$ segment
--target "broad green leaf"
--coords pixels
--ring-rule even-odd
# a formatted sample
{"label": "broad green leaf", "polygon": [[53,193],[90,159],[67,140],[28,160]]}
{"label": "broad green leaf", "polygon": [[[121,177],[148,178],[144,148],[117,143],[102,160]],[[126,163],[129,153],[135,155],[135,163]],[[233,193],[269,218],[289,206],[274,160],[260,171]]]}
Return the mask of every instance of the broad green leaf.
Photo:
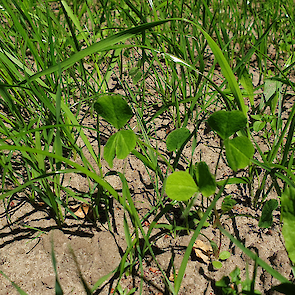
{"label": "broad green leaf", "polygon": [[261,216],[259,221],[258,226],[262,228],[268,228],[272,225],[273,221],[273,212],[278,206],[278,201],[274,199],[273,199],[266,201],[263,207]]}
{"label": "broad green leaf", "polygon": [[170,133],[169,134],[167,137],[166,144],[168,151],[174,151],[181,148],[181,147],[190,134],[190,132],[187,128],[183,127],[175,130]]}
{"label": "broad green leaf", "polygon": [[121,130],[110,137],[107,142],[104,148],[104,158],[112,169],[113,165],[113,159],[114,159],[116,155],[118,159],[122,159],[126,158],[131,151],[135,148],[137,138],[135,134],[132,130]]}
{"label": "broad green leaf", "polygon": [[267,122],[259,121],[255,121],[253,125],[253,129],[255,132],[259,132],[260,131],[265,127],[266,123]]}
{"label": "broad green leaf", "polygon": [[286,188],[281,197],[281,212],[283,223],[282,232],[284,237],[285,243],[286,248],[289,256],[292,262],[295,263],[295,208],[295,188],[291,187],[286,187]]}
{"label": "broad green leaf", "polygon": [[226,139],[225,141],[226,157],[228,161],[229,166],[235,171],[242,169],[249,165],[250,161],[254,154],[254,148],[251,142],[247,137],[243,136],[239,136],[232,139]]}
{"label": "broad green leaf", "polygon": [[267,102],[275,95],[277,88],[277,81],[269,80],[271,79],[266,79],[264,85],[264,97],[266,102]]}
{"label": "broad green leaf", "polygon": [[212,174],[211,174],[207,165],[205,162],[199,162],[196,167],[195,172],[197,183],[198,186],[200,191],[205,197],[209,197],[211,195],[215,193],[216,187],[216,183],[214,178]]}
{"label": "broad green leaf", "polygon": [[233,110],[235,111],[225,111],[221,110],[214,113],[208,118],[208,122],[211,128],[218,133],[219,136],[223,139],[225,139],[231,136],[231,135],[245,127],[247,123],[247,119],[241,111]]}
{"label": "broad green leaf", "polygon": [[215,269],[220,269],[222,267],[222,263],[219,261],[212,261],[212,264]]}
{"label": "broad green leaf", "polygon": [[117,137],[118,133],[115,133],[109,138],[105,146],[104,147],[104,151],[103,155],[105,160],[106,160],[110,167],[111,169],[113,166],[113,160],[115,157],[116,153]]}
{"label": "broad green leaf", "polygon": [[221,208],[222,212],[225,213],[231,210],[236,203],[236,201],[231,198],[233,197],[229,195],[225,197],[222,203]]}
{"label": "broad green leaf", "polygon": [[116,154],[118,159],[122,159],[126,158],[131,151],[135,148],[137,138],[135,134],[132,130],[122,130],[116,133],[118,134],[117,139]]}
{"label": "broad green leaf", "polygon": [[241,283],[240,273],[240,269],[237,267],[230,273],[231,281],[236,284],[237,284],[237,285]]}
{"label": "broad green leaf", "polygon": [[221,260],[225,260],[229,258],[231,255],[229,251],[222,251],[219,255],[219,259]]}
{"label": "broad green leaf", "polygon": [[166,183],[166,192],[169,198],[179,201],[186,201],[188,200],[197,192],[198,188],[193,179],[191,175],[187,172],[181,171],[177,171],[168,176]]}
{"label": "broad green leaf", "polygon": [[219,281],[216,281],[215,285],[217,286],[215,287],[222,288],[223,294],[231,294],[229,293],[224,293],[228,290],[227,289],[232,291],[234,290],[230,288],[232,287],[229,287],[230,282],[230,278],[227,276],[222,277]]}
{"label": "broad green leaf", "polygon": [[94,107],[98,114],[104,118],[108,123],[112,124],[115,128],[119,129],[123,127],[131,118],[133,114],[131,109],[121,95],[104,95],[99,98],[96,102],[94,106]]}

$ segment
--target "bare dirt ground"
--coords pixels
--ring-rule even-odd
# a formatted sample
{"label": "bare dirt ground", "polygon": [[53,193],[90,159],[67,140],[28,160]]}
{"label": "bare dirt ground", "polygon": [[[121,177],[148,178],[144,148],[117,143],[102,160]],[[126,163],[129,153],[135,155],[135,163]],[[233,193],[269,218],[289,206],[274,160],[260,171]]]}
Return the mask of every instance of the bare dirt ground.
{"label": "bare dirt ground", "polygon": [[[9,219],[2,202],[0,209],[0,269],[21,288],[30,295],[46,295],[55,294],[54,286],[55,280],[51,255],[51,239],[53,240],[59,278],[64,294],[84,294],[78,271],[80,270],[87,283],[92,286],[102,277],[112,271],[118,266],[126,248],[126,244],[123,223],[123,208],[114,201],[113,212],[110,218],[114,231],[110,233],[107,223],[92,223],[84,219],[76,220],[68,216],[62,228],[58,228],[55,222],[45,209],[32,207],[20,194],[13,197],[9,210]],[[224,215],[221,221],[226,229],[269,264],[287,278],[292,280],[290,263],[284,245],[281,229],[279,207],[274,213],[274,223],[271,229],[260,229],[257,222],[261,212],[250,209],[250,197],[245,187],[233,185],[226,188],[226,193],[231,194],[237,203],[230,215]],[[228,250],[232,256],[224,262],[221,270],[215,270],[212,266],[212,255],[207,263],[191,254],[179,294],[222,294],[215,286],[215,282],[239,266],[242,280],[246,280],[246,269],[248,265],[250,278],[253,272],[254,262],[217,230],[211,227],[202,229],[202,233],[221,246],[220,251]],[[126,160],[115,160],[113,170],[124,172],[136,206],[141,217],[146,214],[157,200],[148,172],[142,163],[133,156],[129,156]],[[157,259],[169,278],[173,281],[171,259],[173,259],[177,270],[181,263],[183,255],[193,233],[173,236],[168,232],[163,235],[160,229],[152,234]],[[144,281],[143,294],[166,294],[161,273],[148,254],[143,262],[144,267],[143,274]],[[218,138],[211,133],[204,135],[205,126],[200,127],[200,142],[196,159],[202,154],[202,159],[212,168],[218,157],[212,147],[217,146]],[[277,294],[269,289],[280,282],[271,277],[266,271],[258,267],[255,289],[264,294]],[[70,182],[72,188],[80,192],[88,193],[89,187],[87,180],[79,175],[72,175]],[[140,278],[137,274],[123,277],[121,286],[129,290],[140,285]],[[12,285],[4,276],[0,274],[0,294],[19,294]],[[116,282],[116,277],[111,276],[94,294],[111,294]],[[167,126],[165,119],[159,119],[157,129],[159,138],[164,141],[166,134],[164,129],[159,127]],[[122,188],[118,177],[110,176],[105,179],[118,191]],[[219,180],[232,172],[224,164],[218,173]],[[77,265],[69,248],[73,249],[77,262]],[[104,173],[108,171],[108,164],[104,163]],[[268,198],[277,198],[273,191]],[[89,119],[84,123],[90,125],[94,123]],[[204,236],[198,238],[208,243]],[[220,208],[221,199],[216,208]]]}

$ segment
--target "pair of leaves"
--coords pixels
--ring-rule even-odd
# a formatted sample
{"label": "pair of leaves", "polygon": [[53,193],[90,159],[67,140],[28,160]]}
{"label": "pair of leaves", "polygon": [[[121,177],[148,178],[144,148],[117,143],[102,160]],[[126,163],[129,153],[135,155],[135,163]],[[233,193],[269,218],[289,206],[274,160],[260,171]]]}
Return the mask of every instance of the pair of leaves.
{"label": "pair of leaves", "polygon": [[197,164],[194,172],[196,177],[197,185],[193,178],[188,172],[182,171],[178,171],[173,173],[167,178],[166,185],[166,192],[169,198],[179,201],[186,201],[190,199],[196,192],[200,191],[204,196],[208,197],[214,193],[216,188],[216,184],[214,178],[210,172],[208,167],[205,162],[201,162]]}
{"label": "pair of leaves", "polygon": [[238,131],[246,127],[247,119],[241,111],[233,110],[235,111],[219,111],[214,113],[208,118],[208,122],[211,128],[224,140],[226,155],[228,162],[229,166],[235,171],[242,169],[249,165],[250,161],[254,154],[254,150],[253,146],[251,142],[247,137],[243,136],[239,136],[229,140],[229,137]]}
{"label": "pair of leaves", "polygon": [[[127,103],[121,95],[104,95],[99,98],[94,105],[94,107],[98,114],[105,119],[108,123],[112,124],[115,128],[120,129],[130,120],[133,115],[133,113],[131,109]],[[107,162],[112,169],[113,165],[113,160],[116,155],[118,159],[124,159],[135,148],[136,144],[137,138],[135,134],[132,130],[120,130],[109,138],[104,148],[104,157]]]}

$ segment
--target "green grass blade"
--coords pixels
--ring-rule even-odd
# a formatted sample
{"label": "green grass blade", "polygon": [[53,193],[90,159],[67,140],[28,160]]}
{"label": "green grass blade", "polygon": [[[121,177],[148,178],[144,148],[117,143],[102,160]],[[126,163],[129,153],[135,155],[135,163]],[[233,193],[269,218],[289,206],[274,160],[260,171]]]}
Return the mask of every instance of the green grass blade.
{"label": "green grass blade", "polygon": [[233,94],[235,98],[235,100],[239,108],[243,113],[246,117],[247,113],[247,110],[240,90],[239,86],[235,77],[232,70],[229,65],[221,50],[215,42],[209,35],[208,33],[204,31],[200,26],[199,29],[205,37],[213,53],[221,68],[221,70],[228,83]]}
{"label": "green grass blade", "polygon": [[55,65],[35,74],[27,79],[21,82],[21,84],[34,81],[42,76],[50,74],[56,71],[60,68],[64,70],[68,68],[85,57],[95,53],[103,51],[107,49],[120,42],[123,42],[137,34],[169,21],[170,20],[161,20],[163,21],[158,21],[141,25],[124,31],[118,33],[112,36],[106,38],[74,54],[69,58],[56,65]]}
{"label": "green grass blade", "polygon": [[221,188],[210,205],[207,209],[194,232],[194,233],[185,252],[181,265],[179,269],[178,274],[175,280],[174,286],[175,290],[175,294],[178,294],[179,291],[181,286],[181,283],[183,279],[185,272],[186,267],[193,248],[193,246],[200,232],[210,213],[214,208],[216,203],[221,196],[222,193],[227,182],[221,187]]}
{"label": "green grass blade", "polygon": [[0,274],[2,274],[6,279],[10,281],[13,286],[18,291],[20,295],[29,295],[19,287],[12,281],[0,270]]}
{"label": "green grass blade", "polygon": [[137,230],[139,229],[145,241],[145,245],[147,246],[149,251],[162,274],[170,290],[173,294],[178,294],[174,292],[174,289],[166,274],[158,262],[156,258],[153,250],[149,241],[149,238],[145,233],[138,215],[138,212],[131,197],[127,181],[123,173],[117,172],[117,173],[120,178],[122,182],[123,188],[125,191],[126,197],[129,203],[130,207],[130,211],[129,213],[134,222],[134,224],[137,228]]}
{"label": "green grass blade", "polygon": [[269,273],[275,278],[279,280],[282,283],[290,282],[287,279],[275,270],[273,268],[260,258],[257,255],[247,248],[239,241],[235,238],[233,236],[220,226],[218,227],[222,234],[223,234],[226,236],[237,246],[248,256],[252,259]]}
{"label": "green grass blade", "polygon": [[[121,199],[115,189],[106,181],[95,173],[88,170],[87,168],[80,165],[68,159],[58,155],[45,151],[27,147],[21,146],[6,145],[2,145],[1,147],[0,145],[0,151],[5,150],[10,150],[8,151],[16,150],[34,153],[41,154],[45,156],[50,158],[54,158],[71,166],[77,169],[77,171],[83,173],[98,183],[103,187],[110,192],[110,193],[115,199],[121,203]],[[8,193],[5,194],[0,196],[0,199],[3,199],[7,194]]]}
{"label": "green grass blade", "polygon": [[55,276],[55,294],[58,295],[63,295],[63,292],[61,286],[59,282],[57,271],[56,262],[55,254],[54,253],[54,249],[53,240],[51,241],[52,245],[51,254],[52,262],[54,270]]}

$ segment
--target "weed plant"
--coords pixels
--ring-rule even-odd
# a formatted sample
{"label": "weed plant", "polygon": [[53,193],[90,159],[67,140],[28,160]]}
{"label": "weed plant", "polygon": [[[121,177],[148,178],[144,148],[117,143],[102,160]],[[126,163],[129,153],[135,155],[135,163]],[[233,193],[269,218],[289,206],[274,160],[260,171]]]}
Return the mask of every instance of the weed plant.
{"label": "weed plant", "polygon": [[[295,125],[294,86],[294,2],[289,0],[272,1],[180,1],[140,1],[136,0],[94,1],[3,0],[0,4],[0,132],[1,198],[9,216],[8,208],[12,199],[20,196],[37,208],[45,208],[62,229],[69,215],[77,219],[68,202],[72,199],[87,204],[91,208],[95,222],[101,222],[99,209],[103,203],[108,219],[114,198],[125,211],[124,224],[127,246],[120,265],[89,289],[80,273],[87,294],[91,294],[113,275],[118,277],[114,293],[127,294],[119,283],[124,273],[143,272],[143,261],[148,252],[159,267],[168,293],[178,294],[193,246],[204,224],[217,228],[259,265],[282,283],[276,290],[286,294],[294,293],[294,285],[248,249],[222,226],[215,202],[224,197],[222,215],[230,211],[235,202],[224,193],[224,187],[239,184],[247,186],[253,209],[263,208],[260,220],[260,227],[269,227],[272,223],[272,212],[278,205],[277,200],[265,201],[271,190],[275,189],[281,209],[282,228],[291,263],[295,262],[293,222],[295,218],[294,179],[294,129]],[[156,197],[147,216],[141,216],[137,211],[124,173],[115,170],[105,173],[104,164],[112,168],[114,158],[125,159],[131,153],[144,164],[151,178]],[[159,264],[152,248],[151,238],[156,228],[166,229],[174,233],[180,230],[194,231],[175,279],[171,282]],[[219,160],[209,170],[207,162],[196,160],[200,128],[205,123],[220,140],[220,146],[214,148]],[[67,175],[80,174],[88,179],[89,191],[79,195],[65,180]],[[217,284],[225,294],[237,294],[240,278],[235,272],[235,290],[228,287],[230,279],[226,277]],[[164,117],[171,131],[166,138],[156,137],[157,120]],[[182,215],[180,223],[167,218],[167,224],[157,222],[174,208],[180,208]],[[122,192],[116,191],[106,179],[110,175],[118,175],[122,184]],[[233,173],[223,179],[217,172],[223,160]],[[242,294],[254,294],[254,283],[248,280]],[[112,134],[106,135],[100,129],[104,122],[113,128]],[[195,201],[202,196],[208,200],[199,208],[195,208]],[[189,219],[197,211],[200,217],[197,223],[191,224]],[[92,117],[96,127],[87,127],[84,121]],[[147,233],[142,227],[148,216],[151,221]],[[56,293],[62,295],[62,286],[56,281]],[[95,134],[95,142],[89,139],[90,132]],[[137,291],[142,294],[143,279]],[[107,136],[106,145],[102,143],[102,136]],[[164,142],[166,151],[158,147]],[[53,264],[56,272],[56,264],[53,252]],[[109,230],[114,231],[109,221]],[[21,294],[26,293],[16,286]],[[109,85],[116,80],[115,87]],[[136,123],[131,125],[130,118]]]}

